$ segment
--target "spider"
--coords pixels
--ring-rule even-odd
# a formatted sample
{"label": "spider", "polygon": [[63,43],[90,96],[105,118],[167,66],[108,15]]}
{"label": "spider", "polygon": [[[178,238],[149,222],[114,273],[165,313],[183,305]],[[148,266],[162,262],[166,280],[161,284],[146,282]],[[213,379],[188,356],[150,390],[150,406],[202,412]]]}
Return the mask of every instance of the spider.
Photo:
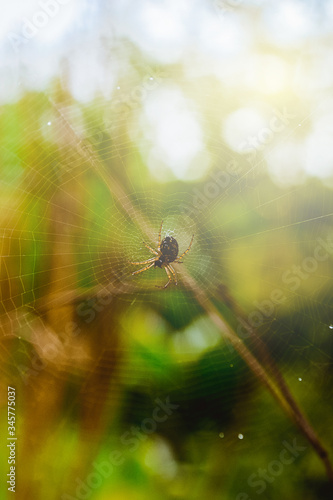
{"label": "spider", "polygon": [[149,249],[151,253],[155,254],[155,257],[141,262],[129,262],[134,265],[149,264],[141,269],[132,273],[133,276],[154,267],[164,268],[168,276],[168,282],[163,286],[156,286],[159,288],[166,288],[172,281],[172,276],[174,280],[176,286],[177,282],[176,272],[170,263],[183,263],[180,259],[188,253],[192,245],[194,234],[193,235],[189,246],[178,258],[178,243],[176,239],[171,236],[166,236],[161,242],[161,235],[163,223],[163,220],[162,220],[158,236],[158,246],[156,251],[144,242],[144,245]]}

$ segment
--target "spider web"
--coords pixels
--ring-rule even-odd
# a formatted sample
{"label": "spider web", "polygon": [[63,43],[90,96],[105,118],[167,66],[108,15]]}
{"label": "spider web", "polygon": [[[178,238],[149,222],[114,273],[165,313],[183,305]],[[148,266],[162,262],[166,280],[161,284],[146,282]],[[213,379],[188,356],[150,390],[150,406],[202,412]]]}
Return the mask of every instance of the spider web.
{"label": "spider web", "polygon": [[[202,289],[215,298],[224,298],[220,288],[226,286],[247,313],[248,318],[269,334],[272,343],[282,357],[295,362],[306,360],[304,372],[312,365],[330,365],[332,311],[329,297],[331,284],[331,256],[325,262],[307,263],[306,259],[312,258],[319,240],[329,244],[332,214],[331,192],[317,185],[316,190],[324,193],[319,207],[315,189],[311,201],[306,184],[282,191],[271,183],[271,192],[263,192],[268,183],[261,163],[246,165],[238,176],[230,177],[224,190],[214,180],[223,171],[214,169],[215,176],[189,186],[169,189],[168,185],[153,185],[147,189],[146,178],[133,180],[127,166],[130,157],[139,162],[138,152],[131,141],[123,142],[123,137],[116,132],[112,138],[106,134],[101,143],[93,143],[97,125],[83,118],[78,106],[73,107],[69,101],[53,107],[53,101],[46,96],[46,107],[40,117],[31,120],[28,105],[25,112],[30,124],[20,123],[30,142],[42,126],[47,138],[56,135],[61,158],[68,154],[67,136],[69,119],[64,112],[70,109],[75,148],[71,151],[69,161],[65,166],[51,155],[46,158],[36,145],[31,154],[36,157],[33,167],[26,170],[23,161],[16,177],[11,170],[2,181],[4,190],[14,188],[12,205],[8,217],[7,228],[3,230],[3,269],[10,275],[6,259],[16,259],[19,264],[11,278],[11,288],[7,302],[10,312],[7,319],[11,322],[13,311],[33,303],[43,296],[44,284],[39,285],[43,265],[52,254],[50,246],[55,236],[61,240],[69,231],[72,235],[70,243],[71,263],[58,269],[70,277],[62,288],[60,279],[59,294],[73,294],[78,297],[84,292],[121,284],[125,289],[119,299],[132,303],[161,304],[177,311],[188,308],[188,293],[182,281],[182,266],[175,265],[179,281],[178,289],[172,284],[166,291],[155,288],[166,283],[167,277],[163,269],[153,269],[136,276],[131,275],[137,268],[129,263],[152,258],[143,241],[156,248],[160,224],[163,219],[162,240],[167,234],[177,239],[181,253],[187,248],[194,233],[193,244],[183,263]],[[127,195],[116,197],[103,182],[103,176],[116,172],[122,168],[123,184],[127,186]],[[216,159],[226,164],[235,158],[213,135],[209,141],[214,144]],[[262,312],[260,308],[277,288],[282,292],[286,302]],[[138,211],[150,222],[150,238],[143,232],[135,221]],[[249,213],[251,218],[261,219],[260,230],[243,227]],[[298,311],[295,323],[282,318],[293,306]],[[15,160],[24,155],[24,147],[15,154],[6,150],[6,155]],[[303,262],[301,278],[292,269]],[[86,157],[79,151],[82,145],[90,153]],[[307,324],[308,334],[304,336],[301,324]],[[236,267],[232,261],[234,253],[238,254]],[[296,132],[291,128],[285,137]],[[294,241],[295,247],[290,249],[290,240]],[[96,113],[103,110],[95,104]],[[289,270],[288,279],[282,276]],[[258,266],[265,266],[264,274]],[[302,369],[297,375],[303,379]],[[56,187],[58,195],[52,194]]]}

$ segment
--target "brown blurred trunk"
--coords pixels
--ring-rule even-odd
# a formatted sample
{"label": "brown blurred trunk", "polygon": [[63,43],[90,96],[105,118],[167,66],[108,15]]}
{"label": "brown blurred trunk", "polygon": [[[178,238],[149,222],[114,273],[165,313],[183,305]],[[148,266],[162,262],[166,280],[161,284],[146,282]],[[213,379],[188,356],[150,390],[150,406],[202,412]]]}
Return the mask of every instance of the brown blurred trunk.
{"label": "brown blurred trunk", "polygon": [[[64,350],[64,356],[60,352],[50,361],[43,358],[41,367],[34,376],[30,377],[25,392],[23,421],[20,442],[20,472],[18,484],[18,497],[23,500],[44,500],[45,496],[42,487],[48,474],[41,455],[48,453],[48,458],[52,457],[52,453],[59,448],[59,442],[64,442],[62,432],[67,429],[68,420],[74,419],[73,410],[78,405],[79,422],[73,422],[81,428],[80,447],[71,457],[71,463],[64,463],[61,468],[70,472],[62,485],[53,484],[50,476],[49,498],[59,498],[60,494],[66,490],[66,484],[71,489],[77,476],[82,477],[91,464],[106,423],[105,406],[110,388],[110,378],[114,379],[113,387],[117,388],[118,344],[117,329],[110,327],[107,309],[98,313],[94,322],[88,325],[78,318],[73,303],[48,310],[42,318],[45,326],[55,332],[61,340]],[[66,184],[66,190],[56,190],[49,205],[49,211],[46,215],[49,221],[48,232],[50,242],[44,252],[50,255],[48,264],[49,270],[44,276],[48,276],[48,284],[45,290],[46,300],[77,288],[77,269],[76,254],[80,251],[79,240],[84,230],[82,208],[84,204],[82,189],[77,178]],[[65,407],[65,391],[74,372],[80,374],[80,382],[76,386],[74,399],[72,393],[70,407]],[[117,405],[117,393],[115,389],[112,404],[112,411],[107,415],[108,419]],[[65,460],[60,452],[60,457],[56,451],[54,458],[54,465],[60,460]],[[71,334],[73,322],[76,326],[75,330],[76,336]],[[43,345],[44,340],[40,338],[39,344]],[[56,468],[49,464],[51,471]]]}

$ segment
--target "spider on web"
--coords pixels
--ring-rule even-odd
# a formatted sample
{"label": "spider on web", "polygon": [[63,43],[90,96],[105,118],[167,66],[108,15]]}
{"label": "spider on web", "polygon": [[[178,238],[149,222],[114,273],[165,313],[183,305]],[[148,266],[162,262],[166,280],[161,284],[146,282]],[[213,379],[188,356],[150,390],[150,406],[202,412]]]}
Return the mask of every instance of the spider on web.
{"label": "spider on web", "polygon": [[166,236],[161,242],[161,235],[163,223],[163,220],[162,220],[158,236],[158,245],[156,251],[144,242],[144,245],[149,249],[151,253],[155,254],[155,257],[141,262],[129,262],[134,265],[149,264],[141,269],[132,273],[133,276],[154,267],[164,268],[168,276],[168,282],[163,286],[156,286],[159,288],[166,288],[172,281],[172,276],[176,286],[178,282],[175,269],[172,267],[171,263],[182,263],[181,258],[185,256],[190,250],[194,237],[193,233],[189,247],[178,257],[178,243],[176,239],[171,236]]}

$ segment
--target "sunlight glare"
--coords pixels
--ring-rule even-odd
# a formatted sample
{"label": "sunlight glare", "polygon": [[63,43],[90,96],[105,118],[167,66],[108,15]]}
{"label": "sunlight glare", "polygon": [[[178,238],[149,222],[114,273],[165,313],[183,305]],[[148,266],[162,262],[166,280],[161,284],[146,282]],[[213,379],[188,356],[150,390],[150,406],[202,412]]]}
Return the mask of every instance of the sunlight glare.
{"label": "sunlight glare", "polygon": [[146,131],[152,144],[155,145],[152,156],[150,156],[149,165],[152,172],[156,172],[157,159],[162,160],[172,171],[176,178],[183,179],[187,178],[189,173],[188,169],[197,156],[204,148],[202,130],[195,111],[191,107],[189,101],[184,98],[180,90],[176,89],[163,89],[150,96],[145,103],[145,113],[148,124],[148,130]]}
{"label": "sunlight glare", "polygon": [[184,28],[179,17],[177,15],[175,9],[168,8],[167,5],[159,4],[157,5],[150,2],[146,2],[142,9],[141,16],[145,26],[146,35],[156,40],[165,40],[176,39],[180,41],[184,35]]}
{"label": "sunlight glare", "polygon": [[318,131],[311,133],[306,142],[305,149],[306,152],[305,157],[305,169],[308,174],[323,179],[333,177],[333,150],[332,146],[333,140],[333,133]]}
{"label": "sunlight glare", "polygon": [[245,63],[243,84],[255,90],[260,90],[266,94],[273,94],[281,91],[286,88],[288,81],[287,77],[288,71],[286,62],[282,60],[282,58],[272,55],[255,55],[249,56]]}
{"label": "sunlight glare", "polygon": [[311,12],[311,5],[305,2],[301,2],[296,0],[286,0],[279,3],[272,9],[268,2],[265,14],[264,14],[266,29],[266,33],[269,39],[282,46],[296,45],[311,33],[315,29],[314,20],[314,12]]}
{"label": "sunlight glare", "polygon": [[243,26],[239,18],[229,17],[226,22],[218,17],[214,17],[203,14],[200,25],[199,44],[199,48],[205,52],[217,57],[223,55],[234,55],[240,52],[244,48],[249,46],[249,31],[246,26]]}
{"label": "sunlight glare", "polygon": [[242,153],[244,144],[246,143],[250,136],[257,135],[262,128],[266,126],[266,122],[264,118],[255,108],[249,107],[243,107],[245,108],[240,108],[228,115],[222,126],[222,137],[233,150]]}
{"label": "sunlight glare", "polygon": [[296,143],[293,141],[286,141],[288,142],[279,143],[275,146],[264,152],[267,163],[269,172],[274,182],[278,185],[285,187],[293,185],[297,185],[305,181],[305,176],[303,167],[304,163],[304,147],[303,143]]}

